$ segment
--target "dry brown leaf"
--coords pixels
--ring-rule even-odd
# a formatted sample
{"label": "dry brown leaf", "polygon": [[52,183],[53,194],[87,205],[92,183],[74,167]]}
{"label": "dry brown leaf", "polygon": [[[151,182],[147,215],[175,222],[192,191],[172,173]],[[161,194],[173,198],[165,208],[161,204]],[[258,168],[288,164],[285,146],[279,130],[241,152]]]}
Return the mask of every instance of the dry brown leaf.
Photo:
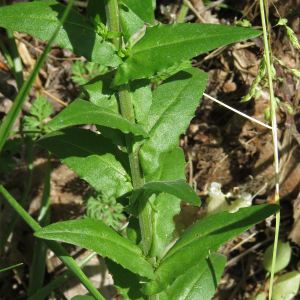
{"label": "dry brown leaf", "polygon": [[[23,63],[27,69],[29,73],[31,72],[34,66],[36,61],[32,58],[25,44],[16,39],[16,43],[18,50],[19,53]],[[39,94],[42,92],[40,92],[42,89],[42,83],[39,77],[37,76],[34,82],[34,86]]]}
{"label": "dry brown leaf", "polygon": [[0,61],[0,68],[4,70],[5,71],[9,71],[9,69],[4,63]]}

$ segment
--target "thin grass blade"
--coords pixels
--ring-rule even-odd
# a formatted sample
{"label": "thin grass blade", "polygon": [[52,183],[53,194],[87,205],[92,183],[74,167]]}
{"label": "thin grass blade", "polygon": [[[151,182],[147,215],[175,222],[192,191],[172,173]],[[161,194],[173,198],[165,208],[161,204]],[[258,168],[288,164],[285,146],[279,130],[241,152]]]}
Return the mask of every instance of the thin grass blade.
{"label": "thin grass blade", "polygon": [[[93,296],[97,300],[106,300],[93,285],[79,267],[74,260],[64,248],[60,244],[55,241],[44,241],[47,245],[57,256],[74,274],[87,289]],[[35,231],[40,230],[41,226],[22,208],[19,204],[8,192],[1,184],[0,186],[0,191],[13,208],[17,211],[27,224]]]}

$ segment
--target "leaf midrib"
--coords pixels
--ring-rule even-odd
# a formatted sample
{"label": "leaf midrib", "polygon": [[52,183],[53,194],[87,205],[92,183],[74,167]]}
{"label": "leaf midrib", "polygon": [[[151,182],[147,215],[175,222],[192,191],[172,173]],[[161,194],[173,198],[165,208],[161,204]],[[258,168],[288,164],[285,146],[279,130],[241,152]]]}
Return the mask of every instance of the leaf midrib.
{"label": "leaf midrib", "polygon": [[185,90],[186,86],[190,83],[191,79],[192,81],[196,75],[192,75],[192,76],[189,80],[188,79],[184,85],[169,104],[165,108],[159,116],[157,120],[153,125],[149,131],[149,134],[152,138],[151,132],[156,129],[156,124],[158,124],[161,119],[164,115],[167,110],[175,103],[181,93]]}
{"label": "leaf midrib", "polygon": [[[192,41],[199,39],[199,40],[209,38],[215,38],[219,36],[227,36],[231,34],[223,34],[221,35],[209,36],[186,39],[174,42],[175,43],[166,43],[162,45],[147,47],[149,48],[139,50],[137,51],[132,51],[132,56],[137,53],[144,52],[161,47],[163,47],[173,45],[179,44],[184,42],[184,43]],[[126,62],[127,61],[123,62],[126,63]]]}
{"label": "leaf midrib", "polygon": [[[126,131],[120,127],[115,127],[105,126],[107,127],[115,129],[118,129],[125,133],[125,134],[131,132],[130,128],[131,129],[134,134],[139,134],[146,138],[145,134],[144,134],[142,129],[137,126],[135,126],[139,124],[134,124],[119,116],[118,115],[107,112],[96,112],[86,111],[84,112],[80,111],[82,112],[75,114],[77,113],[72,114],[72,116],[64,118],[66,123],[70,118],[71,120],[75,117],[81,116],[88,113],[90,116],[93,115],[99,116],[104,115],[109,117],[110,118],[115,118],[116,121],[123,122],[123,124],[126,124],[129,128],[127,131]],[[67,126],[64,125],[63,127],[56,127],[54,124],[53,128],[50,123],[50,126],[54,129],[57,130]],[[93,122],[97,125],[106,126],[103,124],[105,123],[100,124]],[[85,124],[90,124],[88,123],[81,123],[82,125]],[[72,126],[71,125],[67,125],[70,126]],[[80,124],[75,124],[78,125]]]}
{"label": "leaf midrib", "polygon": [[[19,21],[23,19],[24,20],[29,20],[29,21],[33,19],[40,20],[40,18],[43,22],[44,20],[49,21],[56,23],[55,25],[59,25],[60,23],[58,19],[49,18],[37,17],[33,16],[27,17],[23,17],[22,19],[22,16],[15,17],[11,16],[5,16],[6,19],[17,19]],[[80,28],[86,29],[96,34],[96,31],[91,29],[90,27],[86,27],[81,24],[76,23],[72,22],[70,22],[66,20],[64,23],[65,24],[69,24],[74,27],[75,26],[82,27]],[[87,18],[86,20],[88,21]]]}
{"label": "leaf midrib", "polygon": [[[224,227],[222,226],[219,227],[214,229],[213,231],[209,232],[197,237],[197,238],[192,240],[192,241],[189,242],[184,244],[183,246],[176,250],[176,251],[166,258],[166,260],[161,262],[161,266],[162,265],[170,259],[168,258],[170,258],[174,255],[179,251],[186,247],[187,246],[191,244],[200,240],[200,239],[210,235],[211,233],[220,229]],[[172,249],[171,247],[170,251]]]}
{"label": "leaf midrib", "polygon": [[[119,244],[121,243],[116,243],[116,239],[112,238],[113,239],[109,238],[99,237],[98,235],[92,234],[87,234],[85,233],[86,236],[99,239],[103,239],[105,241],[107,240],[113,243],[118,245],[118,246],[128,250],[133,253],[137,254],[139,257],[143,258],[142,256],[142,252],[135,252],[134,250],[137,250],[138,251],[139,248],[138,247],[135,249],[130,248],[129,245]],[[47,233],[49,234],[56,234],[67,233],[66,231],[60,230],[56,230],[58,231],[53,231]],[[67,232],[73,235],[80,236],[84,235],[79,233],[74,232]],[[44,234],[48,234],[46,233],[44,232]],[[97,250],[94,251],[98,252]],[[60,240],[59,237],[58,240]],[[53,239],[54,241],[54,238]],[[146,260],[145,261],[146,263]]]}

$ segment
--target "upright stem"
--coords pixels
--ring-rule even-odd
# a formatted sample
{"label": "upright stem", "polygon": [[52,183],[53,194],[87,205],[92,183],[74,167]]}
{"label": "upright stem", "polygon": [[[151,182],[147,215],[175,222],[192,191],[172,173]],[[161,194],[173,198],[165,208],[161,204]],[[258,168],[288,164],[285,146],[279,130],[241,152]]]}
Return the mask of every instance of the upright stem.
{"label": "upright stem", "polygon": [[[278,140],[277,133],[276,110],[274,95],[271,66],[270,53],[268,39],[268,30],[266,24],[264,5],[264,0],[260,0],[260,8],[264,39],[265,53],[267,66],[270,97],[270,107],[272,126],[272,132],[274,148],[275,175],[275,200],[276,204],[280,205],[279,192],[279,159],[277,142]],[[273,257],[272,266],[272,270],[274,270],[275,266],[276,257],[279,231],[280,217],[280,210],[278,210],[276,214],[276,230],[275,235]],[[269,295],[269,299],[271,300],[272,296],[272,292],[274,275],[274,271],[271,272]]]}
{"label": "upright stem", "polygon": [[[126,137],[126,142],[129,158],[133,186],[134,190],[144,184],[144,180],[139,161],[139,155],[138,157],[139,147],[135,150],[133,146],[134,146],[133,138],[132,134],[126,134],[125,139]],[[130,84],[124,84],[120,86],[119,93],[119,99],[121,112],[123,117],[132,123],[135,123],[135,117],[133,107],[130,90]]]}
{"label": "upright stem", "polygon": [[[139,199],[139,222],[141,231],[143,251],[146,256],[150,250],[152,242],[151,207],[147,199]],[[136,189],[144,184],[144,179],[139,160],[139,146],[134,150],[134,143],[132,134],[126,134],[126,144],[129,158],[133,188]],[[123,117],[132,123],[135,123],[135,116],[131,96],[130,86],[128,82],[127,84],[121,85],[119,89],[119,100],[121,112]],[[119,32],[120,30],[119,16],[117,0],[105,0],[106,14],[108,29],[110,31]],[[121,46],[121,38],[116,38],[112,41],[118,51]],[[151,300],[158,300],[160,295],[153,295],[148,297]],[[156,258],[152,258],[148,260],[154,266],[156,262]]]}
{"label": "upright stem", "polygon": [[[139,199],[139,220],[142,238],[143,251],[146,256],[149,252],[151,247],[152,241],[151,211],[150,203],[145,199]],[[136,189],[144,184],[144,179],[139,160],[139,147],[134,150],[134,143],[132,134],[126,134],[126,142],[130,165],[133,188]],[[119,91],[119,100],[121,112],[123,117],[132,123],[135,123],[135,116],[131,96],[130,85],[128,83],[120,86]],[[105,0],[107,22],[109,31],[120,32],[120,27],[117,0]],[[113,43],[118,51],[120,47],[120,40],[113,39]],[[155,264],[155,259],[152,259],[148,262]]]}
{"label": "upright stem", "polygon": [[187,14],[189,9],[187,5],[183,2],[181,6],[181,7],[177,21],[179,23],[183,23],[184,20]]}
{"label": "upright stem", "polygon": [[[107,21],[108,30],[114,32],[120,32],[120,28],[119,11],[117,0],[104,0],[105,4],[105,9]],[[120,49],[121,45],[121,38],[117,37],[112,40],[112,42],[118,51]]]}

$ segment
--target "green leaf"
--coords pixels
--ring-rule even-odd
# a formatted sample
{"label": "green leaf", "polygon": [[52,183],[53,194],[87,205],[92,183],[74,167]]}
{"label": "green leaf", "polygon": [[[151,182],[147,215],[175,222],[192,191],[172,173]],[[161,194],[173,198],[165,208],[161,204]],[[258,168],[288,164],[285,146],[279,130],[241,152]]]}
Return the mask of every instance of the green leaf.
{"label": "green leaf", "polygon": [[124,36],[124,41],[125,43],[138,31],[143,28],[145,22],[141,19],[128,7],[121,3],[119,6],[120,21],[122,28]]}
{"label": "green leaf", "polygon": [[70,69],[72,73],[72,74],[71,78],[73,82],[80,84],[84,84],[87,82],[86,75],[86,69],[84,65],[84,62],[80,61],[75,61]]}
{"label": "green leaf", "polygon": [[137,217],[131,216],[129,220],[129,223],[126,229],[127,237],[131,242],[137,245],[141,242],[141,233],[139,225],[139,221]]}
{"label": "green leaf", "polygon": [[158,181],[181,180],[185,181],[186,180],[185,171],[185,158],[184,153],[182,148],[176,148],[171,152],[167,153],[162,156],[161,163],[159,167],[155,172],[151,174],[146,177],[146,182]]}
{"label": "green leaf", "polygon": [[6,141],[2,149],[3,153],[4,151],[8,151],[12,154],[15,154],[21,151],[22,143],[23,145],[24,139],[22,138],[14,138]]}
{"label": "green leaf", "polygon": [[122,2],[136,14],[139,18],[145,22],[149,23],[153,23],[154,21],[154,11],[152,5],[152,0],[145,0],[141,1],[131,0],[122,0]]}
{"label": "green leaf", "polygon": [[94,78],[100,75],[102,75],[109,72],[110,68],[106,66],[100,65],[96,62],[88,62],[84,63],[83,61],[76,60],[73,64],[71,68],[72,74],[71,78],[73,82],[83,85],[87,83]]}
{"label": "green leaf", "polygon": [[166,194],[161,194],[156,197],[154,202],[155,210],[151,210],[151,216],[152,232],[153,234],[151,247],[149,253],[149,257],[155,257],[159,255],[166,247],[169,243],[172,238],[172,235],[175,228],[175,224],[173,218],[176,214],[177,216],[180,212],[180,199],[172,195]]}
{"label": "green leaf", "polygon": [[[30,114],[33,116],[24,116],[23,119],[24,121],[23,130],[28,131],[44,130],[48,131],[48,123],[44,123],[43,120],[51,115],[52,113],[53,108],[51,104],[44,96],[37,97],[30,109]],[[34,133],[30,133],[26,135],[28,135],[35,139],[43,134]]]}
{"label": "green leaf", "polygon": [[212,299],[225,267],[226,261],[226,257],[217,253],[213,253],[206,258],[202,260],[197,266],[193,267],[187,272],[182,276],[178,277],[172,285],[166,289],[163,293],[159,294],[159,299],[162,300],[205,300]]}
{"label": "green leaf", "polygon": [[223,212],[212,215],[196,222],[187,229],[176,243],[167,253],[161,261],[159,266],[155,272],[155,281],[148,282],[143,288],[143,292],[147,295],[153,295],[159,293],[172,284],[179,276],[183,275],[189,270],[196,265],[203,259],[209,255],[209,251],[217,251],[221,245],[235,236],[243,232],[259,222],[263,220],[278,210],[280,206],[269,204],[264,205],[254,206],[246,208],[242,208],[236,213]]}
{"label": "green leaf", "polygon": [[[47,245],[57,256],[65,265],[80,281],[94,297],[98,300],[105,300],[98,291],[89,280],[85,275],[80,268],[75,262],[74,260],[69,254],[58,242],[54,241],[44,241]],[[1,184],[0,186],[0,191],[9,203],[24,220],[34,231],[38,231],[41,227],[22,207],[7,191]]]}
{"label": "green leaf", "polygon": [[150,80],[148,79],[142,79],[140,80],[136,80],[130,83],[130,86],[131,96],[134,107],[135,116],[138,124],[144,125],[148,117],[148,115],[152,102],[152,94]]}
{"label": "green leaf", "polygon": [[165,181],[149,182],[134,190],[130,199],[130,204],[133,204],[140,195],[146,191],[148,195],[155,193],[160,193],[164,192],[175,196],[179,198],[184,201],[193,205],[201,205],[201,201],[197,194],[194,191],[185,181],[181,180],[175,180],[173,181]]}
{"label": "green leaf", "polygon": [[37,144],[47,149],[54,154],[72,170],[73,170],[83,179],[90,183],[95,189],[104,191],[108,197],[119,197],[130,191],[132,188],[129,175],[130,170],[128,158],[126,154],[119,150],[117,146],[112,144],[111,140],[106,138],[91,131],[78,128],[71,128],[63,130],[52,132],[39,139]]}
{"label": "green leaf", "polygon": [[142,250],[138,247],[106,225],[103,221],[92,219],[81,219],[55,223],[36,231],[35,236],[43,239],[60,241],[77,245],[95,251],[104,257],[106,256],[115,262],[122,265],[125,268],[135,273],[150,279],[154,278],[151,265],[142,257]]}
{"label": "green leaf", "polygon": [[178,146],[180,135],[185,132],[191,120],[194,116],[195,111],[206,86],[208,75],[200,70],[195,68],[191,68],[179,72],[168,79],[154,90],[153,94],[152,103],[148,116],[148,121],[144,129],[149,133],[150,139],[141,147],[140,154],[141,165],[146,176],[155,172],[161,164],[163,155],[170,152]]}
{"label": "green leaf", "polygon": [[103,0],[89,0],[87,8],[87,14],[89,19],[92,18],[96,24],[100,24],[101,23],[106,24],[106,23],[105,4]]}
{"label": "green leaf", "polygon": [[[149,254],[152,257],[159,255],[166,247],[172,238],[172,235],[175,228],[175,224],[173,218],[176,215],[180,213],[180,199],[174,196],[162,193],[155,198],[154,204],[156,211],[152,210],[151,214],[151,218],[153,237],[151,248]],[[147,181],[157,180],[158,181],[173,180],[180,179],[184,181],[186,180],[185,175],[185,159],[183,151],[181,148],[176,148],[173,152],[165,154],[161,165],[157,172],[146,178]]]}
{"label": "green leaf", "polygon": [[110,86],[112,80],[111,73],[106,73],[108,74],[100,75],[91,80],[87,83],[83,85],[79,86],[79,89],[88,97],[89,101],[99,106],[105,107],[111,109],[117,113],[119,111],[116,96],[115,97],[116,90],[111,89]]}
{"label": "green leaf", "polygon": [[120,265],[114,262],[108,258],[106,256],[105,260],[105,264],[107,265],[109,272],[113,277],[114,283],[114,285],[122,295],[124,300],[129,300],[133,299],[138,300],[143,300],[141,299],[147,300],[148,298],[142,294],[143,293],[139,290],[143,287],[141,283],[139,283],[139,279],[137,275],[128,270],[127,270]]}
{"label": "green leaf", "polygon": [[121,226],[121,221],[126,219],[126,216],[122,213],[123,209],[123,205],[117,203],[115,197],[109,197],[102,191],[97,191],[90,191],[85,195],[83,196],[83,200],[85,205],[87,209],[84,218],[87,218],[101,220],[108,226],[112,227],[114,230],[118,230]]}
{"label": "green leaf", "polygon": [[34,101],[34,105],[31,106],[30,110],[30,114],[38,118],[39,121],[41,121],[46,118],[50,116],[52,113],[53,108],[50,102],[48,101],[47,101],[46,97],[42,96],[39,97],[35,99],[37,100]]}
{"label": "green leaf", "polygon": [[23,117],[24,123],[24,128],[22,128],[26,131],[35,130],[40,127],[40,121],[35,118],[36,117],[29,116],[25,116]]}
{"label": "green leaf", "polygon": [[98,125],[96,125],[97,130],[105,137],[111,139],[112,143],[118,146],[124,147],[125,150],[126,148],[126,143],[125,134],[120,130]]}
{"label": "green leaf", "polygon": [[[75,11],[71,10],[62,28],[59,32],[55,41],[60,47],[68,49],[80,56],[84,56],[89,61],[96,61],[101,64],[116,67],[122,62],[116,53],[116,49],[110,42],[104,41],[102,37],[96,33],[94,26],[90,21]],[[17,31],[24,32],[34,36],[44,41],[49,41],[59,23],[59,18],[63,13],[65,6],[55,1],[34,1],[36,2],[25,3],[3,7],[0,8],[0,26]]]}
{"label": "green leaf", "polygon": [[108,108],[99,106],[89,102],[77,99],[72,104],[67,107],[60,113],[51,121],[49,123],[50,128],[53,130],[57,130],[66,127],[75,125],[92,124],[100,125],[121,130],[122,132],[127,133],[131,132],[135,135],[141,135],[146,138],[148,135],[145,131],[140,125],[134,124],[123,118],[118,114],[114,111]]}
{"label": "green leaf", "polygon": [[156,75],[151,78],[151,82],[152,82],[158,85],[163,81],[175,74],[182,70],[184,70],[192,67],[192,63],[190,60],[186,60],[181,63],[177,63],[170,67],[164,72],[158,72],[157,75]]}
{"label": "green leaf", "polygon": [[152,0],[152,9],[155,10],[156,8],[156,0]]}
{"label": "green leaf", "polygon": [[254,38],[262,33],[259,31],[250,29],[210,24],[183,24],[176,22],[170,25],[159,24],[153,27],[147,27],[146,32],[144,37],[132,47],[131,56],[126,59],[124,63],[119,66],[114,81],[114,85],[119,85],[135,79],[144,78],[149,78],[157,72],[163,72],[176,63],[180,63],[186,60],[207,52],[221,46],[244,39]]}
{"label": "green leaf", "polygon": [[21,265],[24,263],[21,263],[14,265],[0,270],[0,272],[3,272],[16,267]]}

